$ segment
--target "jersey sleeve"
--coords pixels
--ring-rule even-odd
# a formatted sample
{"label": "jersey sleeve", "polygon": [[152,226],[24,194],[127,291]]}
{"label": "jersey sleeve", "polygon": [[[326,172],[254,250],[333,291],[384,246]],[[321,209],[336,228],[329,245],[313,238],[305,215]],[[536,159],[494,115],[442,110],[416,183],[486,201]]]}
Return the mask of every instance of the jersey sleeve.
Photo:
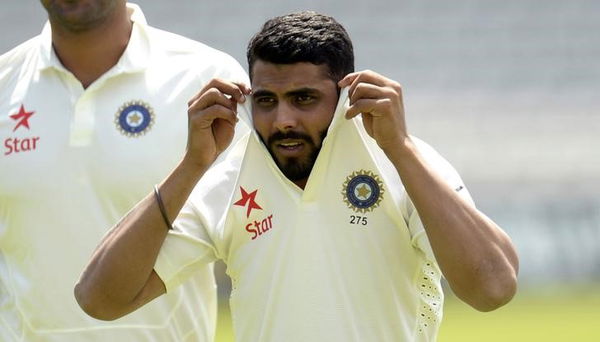
{"label": "jersey sleeve", "polygon": [[169,232],[160,250],[154,269],[164,283],[168,291],[182,283],[201,266],[222,258],[226,254],[227,244],[225,231],[225,220],[239,171],[247,138],[247,137],[238,140],[224,159],[217,162],[202,177],[195,187],[173,224],[173,230]]}
{"label": "jersey sleeve", "polygon": [[164,283],[168,292],[183,282],[202,266],[216,260],[218,255],[206,229],[206,221],[196,210],[189,199],[173,223],[173,229],[168,234],[161,248],[159,255],[155,264],[154,269]]}

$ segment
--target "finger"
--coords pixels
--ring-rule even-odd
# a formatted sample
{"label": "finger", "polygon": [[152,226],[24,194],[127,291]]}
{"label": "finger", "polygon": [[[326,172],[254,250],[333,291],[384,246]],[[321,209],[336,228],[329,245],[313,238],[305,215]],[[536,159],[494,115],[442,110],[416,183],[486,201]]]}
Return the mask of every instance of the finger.
{"label": "finger", "polygon": [[232,82],[236,85],[237,85],[244,95],[246,95],[246,96],[251,94],[251,88],[247,85],[245,83],[239,82]]}
{"label": "finger", "polygon": [[206,90],[202,96],[198,97],[195,101],[189,104],[188,108],[188,112],[198,112],[215,105],[218,105],[226,107],[235,112],[237,111],[237,102],[223,93],[219,90],[215,88],[211,88]]}
{"label": "finger", "polygon": [[352,95],[359,84],[365,83],[368,84],[372,84],[381,87],[387,87],[398,88],[400,84],[379,74],[373,71],[369,70],[358,72],[351,76],[348,81],[351,79],[349,87],[349,94]]}
{"label": "finger", "polygon": [[347,86],[354,82],[358,77],[363,78],[370,77],[368,78],[373,79],[380,78],[378,79],[385,78],[385,77],[371,70],[366,70],[354,72],[348,74],[341,80],[337,83],[341,86]]}
{"label": "finger", "polygon": [[354,72],[347,74],[343,79],[338,82],[338,86],[341,88],[343,88],[349,86],[359,74],[359,72]]}
{"label": "finger", "polygon": [[392,111],[394,106],[393,101],[387,98],[381,98],[377,99],[361,99],[357,101],[352,105],[348,109],[345,114],[346,119],[350,119],[362,113],[371,115],[375,117],[383,115]]}
{"label": "finger", "polygon": [[381,82],[376,82],[377,78],[373,75],[375,73],[369,70],[363,70],[365,71],[358,72],[354,78],[349,86],[349,93],[351,96],[354,92],[357,86],[362,83],[368,83],[377,85],[381,86],[384,85],[379,83]]}
{"label": "finger", "polygon": [[208,83],[201,88],[199,92],[194,95],[188,102],[188,107],[189,107],[208,91],[207,90],[214,87],[216,83],[220,81],[221,80],[215,79],[211,79]]}
{"label": "finger", "polygon": [[189,118],[191,127],[194,129],[207,129],[212,127],[214,120],[222,120],[226,121],[232,125],[235,125],[238,120],[235,112],[234,112],[229,108],[224,106],[218,105],[214,105],[201,111],[196,113],[190,113]]}
{"label": "finger", "polygon": [[350,96],[350,105],[357,101],[361,99],[373,99],[382,98],[399,99],[399,94],[393,89],[389,87],[383,87],[368,83],[360,82],[362,83],[357,84],[356,87]]}
{"label": "finger", "polygon": [[242,83],[238,82],[224,81],[225,80],[215,79],[215,85],[211,88],[216,88],[228,97],[232,99],[237,103],[243,103],[250,91],[250,88]]}
{"label": "finger", "polygon": [[217,89],[228,97],[235,99],[235,101],[241,103],[245,101],[245,96],[250,93],[250,88],[246,85],[240,82],[234,82],[216,78],[210,81],[195,95],[188,101],[188,107],[192,103],[196,101],[208,91],[211,89]]}

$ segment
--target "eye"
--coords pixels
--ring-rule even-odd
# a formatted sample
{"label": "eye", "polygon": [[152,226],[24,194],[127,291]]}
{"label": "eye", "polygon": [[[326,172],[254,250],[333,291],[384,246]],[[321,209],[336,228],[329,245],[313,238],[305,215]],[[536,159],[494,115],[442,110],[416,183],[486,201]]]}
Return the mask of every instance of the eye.
{"label": "eye", "polygon": [[305,105],[313,103],[316,99],[317,98],[309,94],[300,94],[295,97],[296,104],[297,103],[303,105]]}
{"label": "eye", "polygon": [[255,95],[254,99],[254,103],[259,106],[271,106],[276,103],[276,99],[274,97],[264,96],[260,96],[256,97]]}

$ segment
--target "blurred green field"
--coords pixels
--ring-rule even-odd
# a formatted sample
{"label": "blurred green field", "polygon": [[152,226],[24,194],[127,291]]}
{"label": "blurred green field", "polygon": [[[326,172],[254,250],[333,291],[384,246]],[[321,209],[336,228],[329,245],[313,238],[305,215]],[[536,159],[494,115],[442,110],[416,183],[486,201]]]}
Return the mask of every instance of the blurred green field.
{"label": "blurred green field", "polygon": [[[596,288],[592,289],[586,288],[576,292],[556,293],[548,292],[540,293],[518,294],[510,304],[498,310],[487,313],[477,312],[450,295],[446,302],[444,318],[438,340],[440,342],[575,342],[595,342],[600,341],[600,289]],[[233,342],[233,334],[227,306],[221,308],[216,342]]]}
{"label": "blurred green field", "polygon": [[449,299],[446,304],[444,317],[438,341],[443,342],[479,342],[483,341],[488,342],[593,342],[600,341],[600,289],[585,289],[578,293],[560,293],[518,294],[508,305],[495,311],[487,313],[477,312],[455,298]]}

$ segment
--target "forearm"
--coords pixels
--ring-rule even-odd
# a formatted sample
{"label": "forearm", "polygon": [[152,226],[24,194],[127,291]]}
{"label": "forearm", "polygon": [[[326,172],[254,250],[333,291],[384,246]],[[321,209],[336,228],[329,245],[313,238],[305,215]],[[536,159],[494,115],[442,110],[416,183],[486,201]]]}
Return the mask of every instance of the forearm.
{"label": "forearm", "polygon": [[[139,203],[107,234],[94,253],[75,288],[75,295],[78,302],[88,314],[101,319],[114,319],[134,310],[165,292],[164,286],[153,270],[160,249],[169,230],[162,216],[155,195],[151,193]],[[159,187],[160,192],[167,216],[171,223],[183,206],[191,191],[206,169],[201,167],[195,167],[182,162],[165,180]]]}
{"label": "forearm", "polygon": [[496,224],[459,195],[456,190],[451,188],[437,172],[430,167],[411,140],[407,139],[403,147],[395,149],[387,154],[395,166],[425,228],[429,240],[441,270],[456,295],[477,309],[485,311],[501,306],[510,300],[516,290],[516,277],[518,266],[518,258],[510,239]]}

